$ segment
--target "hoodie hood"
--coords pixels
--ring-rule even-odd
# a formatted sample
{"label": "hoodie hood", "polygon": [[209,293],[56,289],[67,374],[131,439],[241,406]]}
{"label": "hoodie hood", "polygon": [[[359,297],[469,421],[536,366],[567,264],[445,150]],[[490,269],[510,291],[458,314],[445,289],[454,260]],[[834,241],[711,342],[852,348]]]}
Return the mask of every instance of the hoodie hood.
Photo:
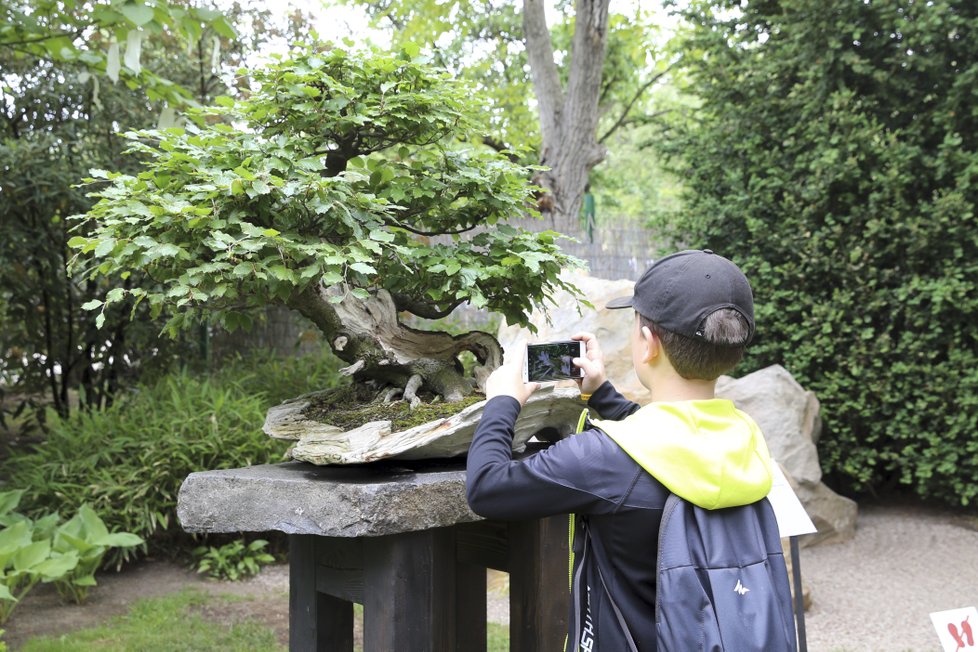
{"label": "hoodie hood", "polygon": [[733,402],[725,399],[650,403],[621,421],[592,421],[593,425],[607,434],[640,465],[674,494],[702,508],[716,509],[749,504],[764,498],[769,492],[772,484],[772,460],[760,428],[747,414],[735,408]]}

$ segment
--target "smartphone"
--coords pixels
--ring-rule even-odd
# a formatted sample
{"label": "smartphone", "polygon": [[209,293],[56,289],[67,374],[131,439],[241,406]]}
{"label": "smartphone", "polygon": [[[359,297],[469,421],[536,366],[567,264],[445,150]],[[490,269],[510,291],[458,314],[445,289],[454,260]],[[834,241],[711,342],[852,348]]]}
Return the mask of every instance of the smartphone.
{"label": "smartphone", "polygon": [[583,341],[569,340],[527,345],[523,368],[523,382],[544,382],[568,379],[583,378],[583,370],[572,363],[573,358],[580,358],[585,356],[585,346]]}

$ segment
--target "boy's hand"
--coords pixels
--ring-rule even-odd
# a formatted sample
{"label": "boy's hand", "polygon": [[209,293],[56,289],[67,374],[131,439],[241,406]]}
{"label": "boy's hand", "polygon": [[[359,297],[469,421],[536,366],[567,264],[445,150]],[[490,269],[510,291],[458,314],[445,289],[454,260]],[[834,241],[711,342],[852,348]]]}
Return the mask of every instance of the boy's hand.
{"label": "boy's hand", "polygon": [[574,358],[573,363],[584,370],[585,375],[581,381],[581,393],[589,395],[595,391],[607,380],[604,362],[604,357],[595,334],[586,332],[573,335],[571,339],[585,342],[585,358]]}
{"label": "boy's hand", "polygon": [[499,396],[511,396],[524,405],[529,396],[539,387],[539,383],[522,383],[522,361],[515,363],[511,362],[503,365],[494,370],[486,380],[485,391],[487,400]]}

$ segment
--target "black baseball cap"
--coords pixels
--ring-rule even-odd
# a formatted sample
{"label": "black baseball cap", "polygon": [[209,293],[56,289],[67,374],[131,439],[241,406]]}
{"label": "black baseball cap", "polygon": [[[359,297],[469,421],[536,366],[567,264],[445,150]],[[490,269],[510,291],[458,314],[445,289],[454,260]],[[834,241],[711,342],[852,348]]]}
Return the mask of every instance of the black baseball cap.
{"label": "black baseball cap", "polygon": [[682,251],[660,259],[650,266],[636,283],[631,297],[622,297],[608,302],[605,307],[613,309],[631,307],[666,330],[697,339],[703,339],[703,324],[707,317],[720,309],[729,308],[741,314],[747,322],[749,331],[745,344],[750,343],[755,329],[752,289],[744,273],[731,261],[707,249]]}

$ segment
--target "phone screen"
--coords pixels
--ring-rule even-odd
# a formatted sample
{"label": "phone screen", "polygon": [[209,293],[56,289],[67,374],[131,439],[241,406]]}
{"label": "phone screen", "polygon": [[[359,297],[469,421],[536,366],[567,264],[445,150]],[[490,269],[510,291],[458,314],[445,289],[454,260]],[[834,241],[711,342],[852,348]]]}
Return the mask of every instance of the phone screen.
{"label": "phone screen", "polygon": [[530,382],[543,382],[583,377],[583,370],[573,364],[572,359],[584,355],[581,341],[563,341],[527,345],[526,366],[526,380]]}

